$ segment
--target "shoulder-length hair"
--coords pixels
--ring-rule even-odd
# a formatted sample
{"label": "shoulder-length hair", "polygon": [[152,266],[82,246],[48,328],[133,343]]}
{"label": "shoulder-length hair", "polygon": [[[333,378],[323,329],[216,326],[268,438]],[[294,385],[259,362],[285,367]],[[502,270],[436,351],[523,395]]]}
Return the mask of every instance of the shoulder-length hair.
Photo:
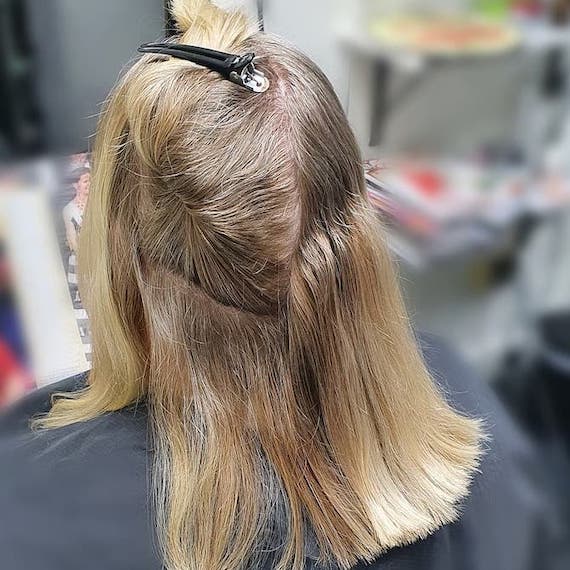
{"label": "shoulder-length hair", "polygon": [[283,42],[255,31],[241,14],[229,14],[204,1],[174,0],[172,9],[182,32],[181,42],[241,53],[255,51],[271,86],[265,94],[254,94],[188,62],[150,55],[144,56],[119,83],[104,112],[97,137],[92,188],[80,244],[81,288],[91,319],[94,348],[93,368],[85,391],[59,398],[41,425],[52,428],[87,420],[145,399],[153,441],[153,481],[158,535],[169,570],[235,569],[258,563],[273,547],[281,568],[303,568],[309,534],[316,542],[320,559],[348,568],[358,560],[371,560],[383,550],[421,538],[454,519],[479,457],[479,424],[453,411],[434,386],[414,340],[380,228],[368,204],[359,149],[331,85],[312,61]]}

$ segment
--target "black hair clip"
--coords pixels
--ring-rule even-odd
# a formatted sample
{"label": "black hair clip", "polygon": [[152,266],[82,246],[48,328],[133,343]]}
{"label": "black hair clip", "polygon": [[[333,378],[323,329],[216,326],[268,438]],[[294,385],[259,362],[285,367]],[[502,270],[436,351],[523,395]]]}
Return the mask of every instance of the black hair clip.
{"label": "black hair clip", "polygon": [[177,58],[186,60],[209,69],[218,73],[228,80],[257,93],[266,91],[269,86],[269,81],[263,73],[256,69],[254,64],[255,54],[249,53],[239,56],[201,47],[182,44],[160,43],[146,43],[137,50],[142,53],[153,53],[167,55]]}

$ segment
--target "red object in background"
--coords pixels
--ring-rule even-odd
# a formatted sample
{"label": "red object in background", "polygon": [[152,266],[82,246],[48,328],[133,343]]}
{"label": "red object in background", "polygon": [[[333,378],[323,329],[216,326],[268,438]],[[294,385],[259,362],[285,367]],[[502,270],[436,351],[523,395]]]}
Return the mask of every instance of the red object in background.
{"label": "red object in background", "polygon": [[443,194],[446,184],[445,177],[435,170],[428,168],[419,168],[415,169],[409,169],[405,171],[405,176],[411,184],[413,184],[421,193],[430,198],[435,198]]}
{"label": "red object in background", "polygon": [[30,377],[15,356],[8,345],[0,338],[0,408],[9,405],[24,395],[28,391],[34,387]]}
{"label": "red object in background", "polygon": [[532,17],[537,17],[541,15],[544,11],[544,6],[542,2],[538,0],[515,0],[512,5],[512,8],[514,12],[523,16]]}

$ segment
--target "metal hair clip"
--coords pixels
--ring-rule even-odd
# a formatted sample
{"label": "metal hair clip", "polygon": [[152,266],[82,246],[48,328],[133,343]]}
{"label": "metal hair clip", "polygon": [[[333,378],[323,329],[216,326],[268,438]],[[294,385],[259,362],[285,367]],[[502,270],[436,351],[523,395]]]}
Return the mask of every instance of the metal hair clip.
{"label": "metal hair clip", "polygon": [[230,54],[201,47],[182,44],[160,43],[148,43],[143,45],[137,50],[142,53],[153,53],[167,55],[177,58],[186,60],[209,69],[218,73],[228,80],[257,93],[265,92],[269,86],[269,81],[264,74],[255,68],[255,53],[241,55]]}

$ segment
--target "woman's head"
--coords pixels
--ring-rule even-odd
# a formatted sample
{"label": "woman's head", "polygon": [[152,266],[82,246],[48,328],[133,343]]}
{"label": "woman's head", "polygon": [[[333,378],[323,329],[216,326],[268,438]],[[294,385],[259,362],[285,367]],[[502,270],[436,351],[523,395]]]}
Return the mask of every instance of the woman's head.
{"label": "woman's head", "polygon": [[73,186],[76,194],[76,198],[82,201],[86,201],[88,197],[90,186],[91,175],[89,169],[83,168],[77,175],[77,179]]}
{"label": "woman's head", "polygon": [[478,426],[454,413],[436,392],[419,355],[408,326],[390,260],[367,202],[358,148],[339,103],[327,79],[310,60],[280,40],[256,32],[241,14],[227,14],[206,1],[175,0],[172,7],[181,30],[180,42],[236,53],[255,52],[271,87],[263,94],[252,93],[205,69],[161,55],[146,55],[122,78],[105,111],[98,134],[91,194],[81,238],[80,255],[84,294],[93,326],[94,364],[87,390],[74,398],[58,400],[44,425],[56,426],[86,419],[146,399],[154,443],[154,482],[159,536],[169,569],[240,568],[274,552],[284,567],[302,567],[308,535],[315,537],[321,558],[346,566],[430,532],[455,517],[457,502],[465,493],[478,453]]}
{"label": "woman's head", "polygon": [[[260,33],[247,38],[207,43],[226,50],[255,52],[270,82],[270,91],[258,95],[222,79],[219,75],[181,60],[152,55],[144,57],[127,75],[113,101],[111,113],[120,115],[129,132],[119,133],[121,149],[117,155],[123,162],[121,185],[130,189],[127,196],[116,184],[109,191],[109,216],[120,225],[125,210],[136,211],[138,249],[147,269],[172,272],[221,304],[258,315],[276,316],[287,300],[292,262],[300,242],[321,225],[321,231],[348,224],[347,215],[360,214],[365,206],[363,177],[356,143],[329,82],[312,62],[286,45]],[[103,153],[113,152],[114,141],[108,140]]]}

